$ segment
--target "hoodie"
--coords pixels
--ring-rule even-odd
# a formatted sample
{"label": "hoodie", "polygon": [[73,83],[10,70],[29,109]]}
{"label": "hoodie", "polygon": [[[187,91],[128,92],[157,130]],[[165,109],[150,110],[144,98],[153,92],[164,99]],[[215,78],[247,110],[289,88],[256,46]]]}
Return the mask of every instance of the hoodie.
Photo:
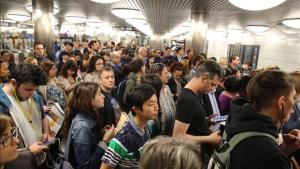
{"label": "hoodie", "polygon": [[[230,159],[231,169],[290,169],[291,167],[288,157],[284,153],[280,148],[280,146],[271,139],[267,137],[259,136],[248,138],[242,141],[235,147],[231,153]],[[261,114],[252,109],[249,101],[243,98],[239,98],[232,101],[231,107],[231,111],[229,115],[225,130],[229,138],[231,138],[235,135],[239,133],[250,131],[260,132],[267,133],[272,135],[276,138],[278,138],[278,129],[272,118]]]}

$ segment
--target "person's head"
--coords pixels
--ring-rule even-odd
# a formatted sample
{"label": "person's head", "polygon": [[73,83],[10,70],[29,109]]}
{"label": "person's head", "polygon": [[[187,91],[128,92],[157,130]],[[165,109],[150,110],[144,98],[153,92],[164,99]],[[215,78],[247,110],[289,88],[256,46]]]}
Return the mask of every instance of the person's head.
{"label": "person's head", "polygon": [[156,94],[157,98],[159,99],[160,92],[162,88],[162,84],[163,85],[161,80],[159,76],[155,74],[148,74],[141,77],[140,85],[141,84],[146,84],[151,86],[155,89],[157,93]]}
{"label": "person's head", "polygon": [[158,106],[158,102],[155,89],[149,85],[141,84],[143,85],[138,85],[133,88],[133,89],[129,91],[128,95],[126,95],[126,102],[131,110],[133,116],[139,116],[140,119],[145,120],[155,120],[157,117],[158,112],[159,108]]}
{"label": "person's head", "polygon": [[201,161],[199,147],[194,143],[190,141],[182,139],[177,139],[170,137],[160,136],[147,142],[144,146],[143,153],[141,157],[139,165],[139,169],[154,169],[152,168],[159,169],[201,169]]}
{"label": "person's head", "polygon": [[224,86],[226,91],[232,93],[236,93],[238,92],[240,88],[239,83],[239,79],[235,76],[230,76],[226,78],[225,78],[224,82]]}
{"label": "person's head", "polygon": [[228,61],[226,57],[220,57],[219,62],[219,64],[223,66],[223,67],[227,67],[228,63]]}
{"label": "person's head", "polygon": [[207,93],[213,89],[217,87],[220,81],[223,77],[225,72],[223,68],[217,62],[209,60],[206,61],[198,67],[195,77],[189,82],[192,82],[196,89],[197,88],[199,93]]}
{"label": "person's head", "polygon": [[134,39],[132,39],[130,43],[130,46],[133,48],[137,47],[136,46],[136,40]]}
{"label": "person's head", "polygon": [[288,121],[290,114],[293,110],[292,107],[294,103],[294,97],[296,96],[295,85],[295,81],[286,73],[282,71],[276,70],[267,70],[257,74],[257,75],[252,78],[248,84],[247,90],[253,109],[259,112],[270,111],[269,116],[273,116],[272,117],[276,124],[280,126],[284,122]]}
{"label": "person's head", "polygon": [[3,62],[5,61],[0,60],[0,79],[7,79],[9,75],[9,66],[8,62]]}
{"label": "person's head", "polygon": [[182,47],[178,47],[176,50],[176,55],[179,56],[183,56],[184,54],[184,48]]}
{"label": "person's head", "polygon": [[156,74],[160,77],[163,84],[167,84],[168,80],[168,71],[165,65],[166,64],[160,63],[155,63],[151,65],[148,73],[152,74]]}
{"label": "person's head", "polygon": [[49,60],[42,62],[40,66],[41,66],[41,67],[47,75],[50,79],[51,78],[56,77],[57,73],[57,69],[55,65],[52,61],[47,61]]}
{"label": "person's head", "polygon": [[145,73],[145,67],[144,63],[142,59],[137,59],[133,60],[130,64],[130,71],[136,74],[139,73],[143,73],[141,74]]}
{"label": "person's head", "polygon": [[103,57],[96,55],[95,56],[91,56],[93,57],[91,58],[87,68],[87,73],[98,72],[105,66],[105,61]]}
{"label": "person's head", "polygon": [[241,77],[241,72],[237,69],[232,69],[234,70],[230,70],[232,71],[232,75],[236,76],[238,79]]}
{"label": "person's head", "polygon": [[114,88],[115,82],[114,70],[110,67],[106,66],[107,67],[103,67],[99,72],[99,78],[100,82],[99,80],[102,89],[106,91],[110,91]]}
{"label": "person's head", "polygon": [[78,68],[77,63],[76,63],[72,60],[68,60],[63,66],[61,70],[61,74],[64,78],[71,77],[75,78],[77,76],[77,72]]}
{"label": "person's head", "polygon": [[45,54],[45,45],[44,47],[45,44],[41,42],[35,42],[34,45],[34,54],[38,57],[43,57]]}
{"label": "person's head", "polygon": [[140,47],[139,50],[139,56],[142,58],[146,57],[148,55],[147,48],[143,47]]}
{"label": "person's head", "polygon": [[8,162],[12,161],[16,159],[18,155],[17,150],[17,144],[19,143],[18,136],[18,128],[16,127],[11,127],[11,121],[9,117],[5,115],[0,115],[0,168]]}
{"label": "person's head", "polygon": [[121,57],[120,52],[116,51],[112,51],[114,52],[111,52],[110,56],[111,58],[111,62],[115,65],[116,65],[120,64],[121,60]]}
{"label": "person's head", "polygon": [[38,86],[47,84],[47,76],[43,70],[39,66],[35,65],[21,63],[16,66],[11,73],[9,77],[9,81],[12,86],[16,92],[17,97],[20,101],[24,101],[27,100],[34,95],[34,93],[38,87]]}
{"label": "person's head", "polygon": [[192,57],[194,54],[194,50],[192,49],[188,49],[187,51],[187,55],[189,60],[193,58]]}
{"label": "person's head", "polygon": [[165,56],[170,56],[172,51],[170,47],[166,47],[165,50]]}
{"label": "person's head", "polygon": [[1,59],[0,60],[4,61],[5,62],[9,62],[10,56],[10,52],[7,50],[2,50],[1,53]]}
{"label": "person's head", "polygon": [[229,63],[234,66],[238,66],[240,62],[240,60],[239,56],[233,56],[229,58]]}
{"label": "person's head", "polygon": [[155,57],[160,57],[161,55],[161,50],[159,49],[155,49]]}
{"label": "person's head", "polygon": [[24,63],[36,65],[38,65],[38,60],[34,57],[27,57],[24,61]]}
{"label": "person's head", "polygon": [[60,55],[61,57],[59,59],[60,62],[66,62],[72,57],[70,53],[66,51],[61,51]]}
{"label": "person's head", "polygon": [[104,107],[104,100],[105,96],[101,93],[100,88],[98,84],[93,82],[82,82],[77,85],[74,90],[71,96],[71,98],[68,107],[68,113],[66,113],[66,117],[64,126],[64,130],[65,134],[67,134],[71,125],[72,121],[75,116],[77,112],[84,113],[88,115],[94,119],[98,122],[99,122],[99,116],[96,110]]}
{"label": "person's head", "polygon": [[176,62],[174,63],[173,63],[170,69],[171,72],[174,79],[178,80],[182,78],[183,74],[183,64]]}
{"label": "person's head", "polygon": [[297,71],[289,73],[289,75],[293,78],[295,82],[295,87],[296,93],[297,97],[296,95],[296,100],[295,100],[298,104],[300,101],[300,72]]}
{"label": "person's head", "polygon": [[243,75],[239,81],[240,90],[239,91],[239,96],[241,97],[248,98],[247,88],[248,84],[251,79],[251,76],[249,75]]}
{"label": "person's head", "polygon": [[205,58],[204,58],[199,55],[197,55],[192,58],[192,62],[191,62],[193,66],[197,67],[202,63],[200,62],[204,62]]}
{"label": "person's head", "polygon": [[74,46],[72,42],[67,41],[65,42],[64,43],[64,48],[66,52],[71,53],[73,50],[73,46]]}
{"label": "person's head", "polygon": [[91,40],[88,45],[88,46],[92,51],[97,53],[98,52],[100,48],[100,44],[95,40]]}

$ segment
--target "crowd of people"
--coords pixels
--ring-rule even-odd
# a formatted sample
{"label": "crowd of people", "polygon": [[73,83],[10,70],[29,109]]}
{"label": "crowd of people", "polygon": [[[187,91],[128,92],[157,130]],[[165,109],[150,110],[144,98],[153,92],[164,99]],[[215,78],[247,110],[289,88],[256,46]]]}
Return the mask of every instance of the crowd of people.
{"label": "crowd of people", "polygon": [[[0,169],[23,168],[49,168],[47,164],[49,151],[57,148],[57,153],[64,153],[64,159],[73,169],[132,169],[136,168],[145,169],[155,168],[162,169],[186,169],[207,168],[212,155],[224,139],[223,131],[229,139],[241,133],[250,131],[267,133],[280,140],[280,144],[267,137],[251,137],[239,144],[231,153],[230,164],[232,169],[249,168],[291,168],[291,159],[295,167],[299,161],[300,139],[300,71],[286,73],[275,66],[254,70],[247,64],[240,64],[239,56],[231,56],[228,60],[223,57],[218,61],[213,57],[209,58],[204,54],[195,55],[192,49],[188,49],[186,55],[184,47],[178,47],[173,51],[169,46],[162,50],[138,47],[134,38],[126,47],[111,41],[102,43],[93,39],[87,43],[74,42],[65,42],[61,50],[57,51],[55,56],[48,56],[43,43],[37,41],[33,47],[33,52],[23,61],[16,64],[12,53],[8,50],[1,51],[0,68]],[[63,124],[56,134],[52,129],[49,120],[54,102],[64,111]],[[222,115],[228,115],[224,130],[219,129],[215,118]],[[48,143],[60,139],[61,147],[50,147]]]}

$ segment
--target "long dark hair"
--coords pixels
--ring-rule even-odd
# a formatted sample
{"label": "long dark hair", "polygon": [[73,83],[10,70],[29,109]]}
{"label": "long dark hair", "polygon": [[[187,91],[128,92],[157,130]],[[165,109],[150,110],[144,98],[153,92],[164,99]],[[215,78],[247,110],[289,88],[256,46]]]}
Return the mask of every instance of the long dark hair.
{"label": "long dark hair", "polygon": [[94,98],[97,93],[98,95],[99,86],[97,83],[91,82],[82,82],[77,85],[74,90],[72,94],[71,99],[67,108],[63,130],[65,136],[68,136],[69,129],[70,129],[73,118],[75,117],[78,112],[87,114],[88,115],[97,121],[98,124],[100,124],[100,121],[98,113],[96,112],[91,103]]}

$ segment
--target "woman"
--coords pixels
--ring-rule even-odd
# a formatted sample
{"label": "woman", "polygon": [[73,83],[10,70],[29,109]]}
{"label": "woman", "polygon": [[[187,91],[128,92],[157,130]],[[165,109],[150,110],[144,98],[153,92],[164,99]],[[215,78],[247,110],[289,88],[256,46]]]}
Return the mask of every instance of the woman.
{"label": "woman", "polygon": [[38,61],[35,57],[31,56],[27,57],[24,61],[24,63],[36,65],[38,65]]}
{"label": "woman", "polygon": [[63,66],[61,72],[60,71],[60,76],[58,77],[60,84],[61,82],[64,86],[64,88],[63,89],[66,95],[66,100],[68,101],[70,96],[76,85],[77,84],[76,81],[78,67],[76,63],[74,61],[70,60],[68,60]]}
{"label": "woman", "polygon": [[201,169],[201,160],[199,157],[200,152],[198,146],[193,142],[181,139],[176,139],[169,137],[163,137],[161,136],[147,142],[144,146],[143,154],[140,160],[139,169],[196,169]]}
{"label": "woman", "polygon": [[140,80],[141,76],[145,73],[145,66],[142,59],[135,59],[137,60],[133,60],[130,64],[130,72],[128,76],[128,80],[126,81],[126,85],[124,94],[123,99],[123,104],[124,102],[126,106],[126,96],[132,88],[133,88],[137,85],[140,84]]}
{"label": "woman", "polygon": [[39,90],[43,96],[45,101],[48,102],[48,101],[58,103],[62,109],[64,109],[66,105],[63,91],[64,85],[58,82],[58,80],[56,76],[57,74],[57,69],[55,65],[52,61],[46,61],[41,63],[41,66],[47,75],[48,77],[48,82],[46,86],[41,86],[40,85]]}
{"label": "woman", "polygon": [[170,136],[172,136],[175,119],[175,113],[176,113],[174,100],[173,99],[173,95],[170,90],[169,86],[167,85],[168,81],[168,74],[167,67],[162,63],[154,63],[150,68],[149,73],[151,74],[155,74],[159,76],[163,84],[162,88],[160,91],[159,103],[161,110],[160,110],[162,113],[162,134]]}
{"label": "woman", "polygon": [[85,77],[84,78],[85,81],[88,82],[92,82],[99,83],[99,71],[104,67],[105,63],[105,61],[103,57],[96,55],[97,56],[93,56],[90,60],[89,64],[87,68],[87,73]]}
{"label": "woman", "polygon": [[65,152],[65,156],[75,169],[99,169],[101,164],[101,158],[104,153],[107,146],[108,141],[114,136],[114,126],[107,126],[103,129],[103,123],[97,110],[104,107],[104,95],[101,93],[99,85],[97,83],[89,82],[84,82],[77,85],[72,95],[68,109],[69,111],[66,116],[64,130],[65,128],[65,135],[68,135]]}
{"label": "woman", "polygon": [[0,61],[0,87],[3,87],[1,86],[8,82],[9,70],[9,65],[8,63],[1,60]]}
{"label": "woman", "polygon": [[18,136],[18,128],[15,128],[11,127],[11,122],[9,117],[4,115],[0,115],[0,169],[4,169],[6,163],[12,161],[16,159],[18,155],[17,150],[17,145],[19,141],[17,138]]}
{"label": "woman", "polygon": [[229,76],[224,80],[224,84],[225,90],[220,94],[219,99],[220,107],[220,111],[221,115],[226,115],[230,112],[231,108],[231,101],[235,98],[239,96],[238,92],[240,88],[239,83],[239,79],[235,76]]}
{"label": "woman", "polygon": [[168,85],[173,95],[173,100],[176,101],[180,93],[182,88],[184,87],[186,83],[183,77],[183,66],[182,64],[177,62],[178,63],[173,63],[170,69],[172,74],[172,77],[168,79]]}

